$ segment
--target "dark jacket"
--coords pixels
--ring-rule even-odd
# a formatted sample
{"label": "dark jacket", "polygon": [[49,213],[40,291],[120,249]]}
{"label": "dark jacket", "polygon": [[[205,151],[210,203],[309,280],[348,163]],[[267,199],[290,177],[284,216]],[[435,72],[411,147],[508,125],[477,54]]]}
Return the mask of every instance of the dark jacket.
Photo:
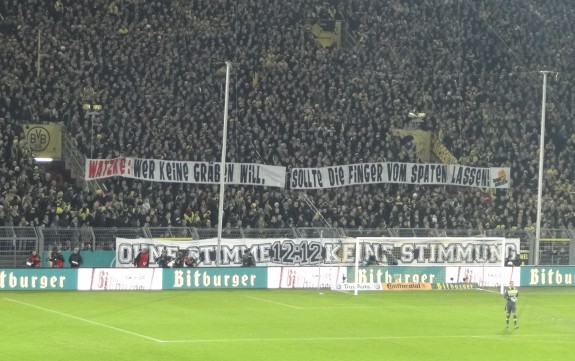
{"label": "dark jacket", "polygon": [[69,261],[70,265],[72,268],[76,268],[80,267],[83,262],[83,259],[79,251],[75,252],[73,252],[69,257]]}

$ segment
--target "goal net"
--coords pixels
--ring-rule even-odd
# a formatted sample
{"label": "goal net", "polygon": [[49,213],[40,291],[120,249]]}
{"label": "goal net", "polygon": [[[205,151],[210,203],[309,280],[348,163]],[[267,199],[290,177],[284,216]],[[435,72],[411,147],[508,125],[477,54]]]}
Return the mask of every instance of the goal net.
{"label": "goal net", "polygon": [[344,288],[357,294],[360,290],[397,289],[440,288],[450,289],[463,288],[471,285],[483,288],[498,288],[501,293],[512,278],[519,284],[519,272],[514,272],[514,268],[505,264],[505,259],[514,258],[519,254],[519,239],[508,239],[499,237],[359,237],[348,241],[355,241],[355,265],[348,269],[347,284]]}

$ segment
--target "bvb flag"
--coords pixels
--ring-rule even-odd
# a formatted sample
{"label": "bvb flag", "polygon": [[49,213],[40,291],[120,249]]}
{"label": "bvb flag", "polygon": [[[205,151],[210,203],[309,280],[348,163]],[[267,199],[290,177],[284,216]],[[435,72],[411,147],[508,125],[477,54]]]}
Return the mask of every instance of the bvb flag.
{"label": "bvb flag", "polygon": [[419,159],[425,162],[431,162],[431,132],[417,129],[392,129],[393,134],[402,138],[402,143],[409,140],[415,145],[415,149],[418,155]]}
{"label": "bvb flag", "polygon": [[26,139],[35,158],[51,158],[54,160],[61,160],[62,156],[61,153],[62,125],[52,123],[50,124],[26,124],[23,126]]}

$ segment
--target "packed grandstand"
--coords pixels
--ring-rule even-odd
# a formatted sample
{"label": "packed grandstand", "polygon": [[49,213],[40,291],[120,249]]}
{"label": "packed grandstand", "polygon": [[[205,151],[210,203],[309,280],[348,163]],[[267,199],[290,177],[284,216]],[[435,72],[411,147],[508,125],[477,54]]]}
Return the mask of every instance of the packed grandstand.
{"label": "packed grandstand", "polygon": [[[0,226],[33,226],[60,229],[90,227],[185,227],[214,228],[218,223],[218,185],[149,182],[117,177],[102,180],[97,192],[66,170],[35,162],[23,128],[25,124],[60,123],[80,154],[89,159],[128,157],[182,161],[220,162],[224,97],[225,61],[232,62],[226,161],[281,166],[287,169],[382,162],[444,163],[436,153],[423,160],[412,137],[396,130],[416,128],[432,134],[456,163],[476,167],[509,167],[509,189],[385,183],[300,191],[287,188],[236,186],[226,187],[223,224],[227,228],[257,229],[305,227],[356,229],[391,229],[396,228],[492,230],[507,233],[534,229],[536,220],[542,84],[541,70],[548,70],[542,228],[571,229],[575,221],[573,189],[575,142],[573,119],[575,100],[574,8],[571,1],[505,1],[447,0],[443,1],[307,0],[154,0],[57,0],[0,0],[0,123],[2,130],[0,168]],[[314,31],[318,25],[333,35],[337,23],[341,42],[325,45]]]}

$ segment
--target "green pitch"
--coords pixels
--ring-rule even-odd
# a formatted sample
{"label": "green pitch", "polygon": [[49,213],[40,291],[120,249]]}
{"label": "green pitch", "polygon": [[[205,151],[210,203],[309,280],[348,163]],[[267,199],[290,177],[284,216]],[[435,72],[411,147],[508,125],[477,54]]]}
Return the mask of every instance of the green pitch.
{"label": "green pitch", "polygon": [[410,291],[361,293],[357,296],[331,291],[305,290],[272,290],[115,292],[0,292],[0,356],[5,361],[54,360],[102,361],[107,360],[235,360],[304,360],[349,361],[378,360],[522,360],[574,360],[575,345],[575,289],[534,289],[522,288],[518,305],[519,329],[505,329],[504,300],[496,291]]}

